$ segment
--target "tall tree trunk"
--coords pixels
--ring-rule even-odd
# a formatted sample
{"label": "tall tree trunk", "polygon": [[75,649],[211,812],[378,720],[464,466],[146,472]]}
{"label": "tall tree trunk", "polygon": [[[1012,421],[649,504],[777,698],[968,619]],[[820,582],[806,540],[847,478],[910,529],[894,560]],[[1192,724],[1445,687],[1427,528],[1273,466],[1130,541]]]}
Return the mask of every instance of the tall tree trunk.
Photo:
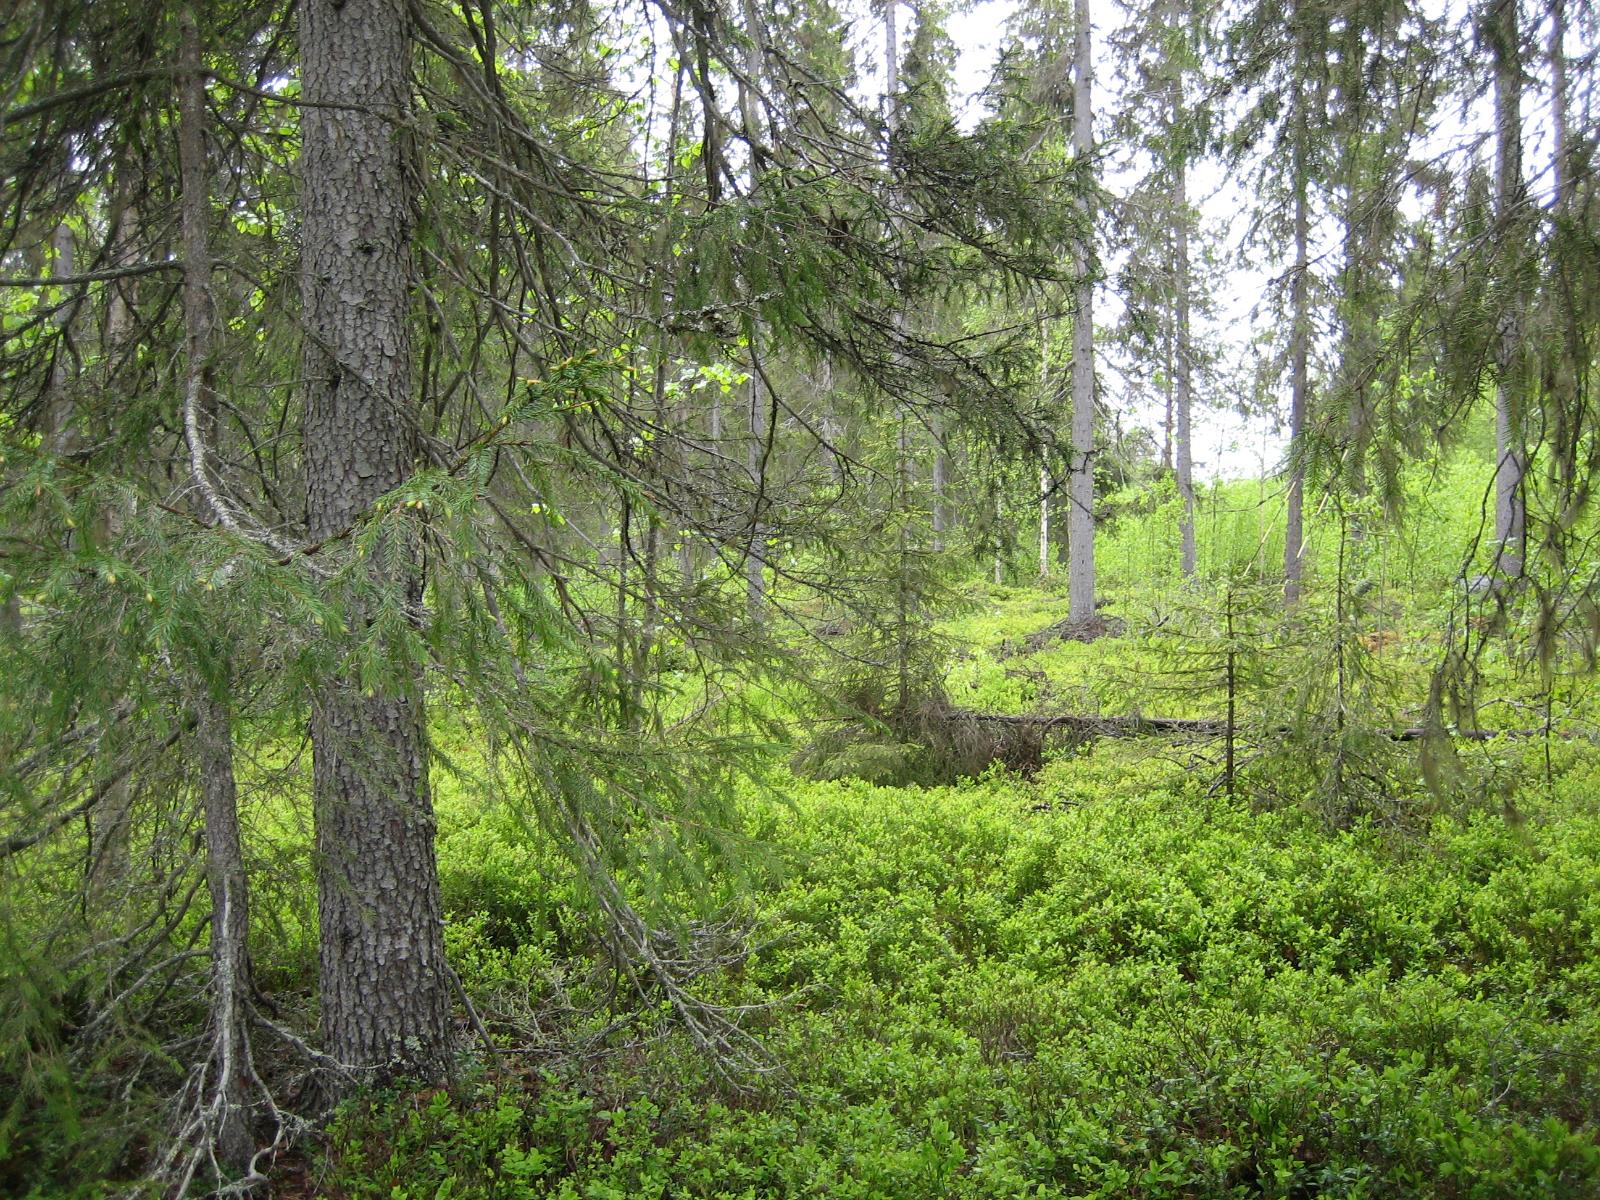
{"label": "tall tree trunk", "polygon": [[[1294,261],[1291,288],[1291,349],[1290,475],[1287,502],[1285,541],[1284,595],[1286,603],[1293,606],[1300,597],[1303,575],[1304,534],[1303,511],[1304,471],[1301,459],[1308,402],[1309,284],[1309,206],[1308,127],[1304,96],[1294,97],[1291,136],[1291,186],[1293,190],[1293,217]],[[1296,78],[1300,77],[1305,57],[1296,34]]]}
{"label": "tall tree trunk", "polygon": [[1197,562],[1192,454],[1191,405],[1192,355],[1190,341],[1190,273],[1185,151],[1180,151],[1174,167],[1176,222],[1174,233],[1175,247],[1175,358],[1176,466],[1177,484],[1183,507],[1181,526],[1181,572],[1186,579],[1195,576]]}
{"label": "tall tree trunk", "polygon": [[206,840],[206,875],[211,908],[211,1011],[216,1118],[212,1126],[217,1160],[237,1173],[249,1167],[256,1146],[250,1128],[249,1094],[255,1083],[244,1007],[252,987],[252,968],[248,946],[249,902],[239,825],[230,710],[201,685],[196,694],[197,729],[196,733]]}
{"label": "tall tree trunk", "polygon": [[830,475],[836,488],[842,492],[847,483],[847,477],[844,457],[839,448],[844,430],[844,424],[835,418],[832,407],[834,399],[834,365],[831,357],[824,357],[820,366],[821,373],[820,392],[823,399],[824,411],[820,421],[820,427],[826,443],[825,452],[829,461]]}
{"label": "tall tree trunk", "polygon": [[[1522,489],[1526,465],[1518,399],[1512,377],[1520,347],[1520,315],[1516,301],[1507,301],[1502,308],[1497,349],[1496,432],[1497,447],[1495,536],[1499,569],[1509,576],[1522,573],[1525,527],[1525,504]],[[1521,63],[1518,0],[1492,0],[1489,16],[1489,34],[1494,65],[1494,92],[1496,127],[1496,209],[1502,244],[1520,249],[1520,240],[1511,236],[1512,224],[1522,219],[1517,211],[1522,195],[1521,160]]]}
{"label": "tall tree trunk", "polygon": [[[1189,244],[1190,220],[1187,199],[1187,164],[1189,152],[1184,90],[1185,64],[1169,54],[1166,63],[1166,130],[1173,182],[1172,213],[1172,295],[1164,339],[1167,373],[1164,465],[1172,470],[1174,449],[1176,453],[1175,479],[1183,508],[1180,524],[1180,571],[1185,580],[1193,577],[1196,570],[1195,515],[1192,458],[1192,349],[1190,343],[1191,286]],[[1165,0],[1162,16],[1171,29],[1181,28],[1184,15],[1178,0]]]}
{"label": "tall tree trunk", "polygon": [[[911,505],[910,482],[910,434],[906,406],[897,399],[896,462],[896,501],[899,511],[896,611],[897,716],[903,721],[908,718],[911,703],[910,657],[913,598],[910,577],[910,521]],[[898,0],[885,0],[885,124],[890,146],[887,167],[892,209],[894,193],[893,143],[899,127],[899,66],[897,16]],[[903,331],[905,320],[903,308],[897,305],[893,316],[896,333]]]}
{"label": "tall tree trunk", "polygon": [[1565,214],[1570,204],[1571,164],[1568,159],[1568,71],[1564,45],[1567,26],[1565,0],[1552,0],[1550,11],[1550,29],[1547,53],[1551,75],[1551,119],[1553,130],[1552,162],[1556,212]]}
{"label": "tall tree trunk", "polygon": [[[214,1094],[214,1117],[210,1125],[218,1161],[236,1173],[248,1168],[255,1146],[249,1126],[248,1097],[252,1074],[243,1007],[252,982],[248,948],[249,906],[238,816],[231,719],[228,707],[205,680],[197,677],[192,688],[197,716],[196,737],[206,845],[206,874],[211,906],[212,1023]],[[183,305],[186,339],[186,407],[198,407],[201,420],[185,424],[193,436],[215,439],[218,409],[212,363],[216,317],[211,281],[209,180],[205,144],[206,101],[200,35],[192,5],[180,13],[180,113],[181,233],[183,249]],[[215,520],[206,499],[207,444],[190,445],[190,460],[196,473],[197,513],[203,520]]]}
{"label": "tall tree trunk", "polygon": [[897,11],[899,0],[886,0],[884,7],[885,33],[885,123],[892,139],[898,128],[898,108],[899,72]]}
{"label": "tall tree trunk", "polygon": [[[77,306],[75,302],[62,305],[55,317],[55,323],[62,332],[52,356],[45,413],[45,445],[51,453],[59,455],[69,452],[75,443],[77,431],[73,418],[73,400],[69,386],[71,379],[68,337]],[[64,222],[57,226],[51,238],[50,249],[53,274],[70,277],[76,270],[76,249],[72,228]]]}
{"label": "tall tree trunk", "polygon": [[1165,472],[1174,472],[1175,396],[1174,374],[1175,370],[1173,345],[1175,340],[1175,334],[1170,320],[1165,324],[1161,334],[1163,366],[1164,370],[1162,388],[1164,407],[1161,469]]}
{"label": "tall tree trunk", "polygon": [[[1042,580],[1050,574],[1051,566],[1052,524],[1052,499],[1055,482],[1051,473],[1049,449],[1045,448],[1040,451],[1038,520],[1039,528],[1038,551],[1039,574]],[[1054,417],[1049,381],[1049,327],[1047,321],[1041,317],[1039,328],[1040,350],[1039,385],[1040,404],[1047,406],[1047,417]]]}
{"label": "tall tree trunk", "polygon": [[1051,565],[1050,549],[1052,543],[1051,520],[1051,489],[1053,483],[1049,469],[1045,462],[1041,462],[1039,470],[1039,531],[1038,552],[1039,574],[1041,579],[1049,576]]}
{"label": "tall tree trunk", "polygon": [[[116,884],[126,879],[128,863],[128,837],[133,793],[127,778],[119,779],[96,808],[89,826],[89,850],[85,886],[86,900],[91,907],[99,908]],[[75,418],[67,353],[59,347],[52,360],[42,439],[52,454],[69,454],[78,442],[78,425]],[[71,228],[65,222],[57,227],[50,241],[53,273],[66,276],[76,272],[75,244]],[[96,514],[94,537],[104,545],[115,535],[113,516],[103,511]],[[56,318],[65,335],[72,320],[73,306],[63,307]]]}
{"label": "tall tree trunk", "polygon": [[[116,906],[107,902],[108,895],[129,877],[129,831],[134,788],[124,776],[111,787],[88,820],[89,843],[84,886],[86,907],[103,912],[115,911]],[[61,334],[53,354],[46,392],[41,440],[51,455],[68,456],[80,444],[80,419],[74,409],[73,374],[67,346],[77,307],[75,303],[62,306],[54,320]],[[71,225],[63,222],[56,227],[50,239],[49,256],[53,274],[70,277],[77,270],[76,245]],[[115,513],[103,509],[96,513],[93,538],[104,547],[115,539],[118,525]]]}
{"label": "tall tree trunk", "polygon": [[[766,415],[767,409],[760,371],[763,324],[758,319],[753,322],[751,344],[751,366],[747,397],[748,467],[755,495],[750,544],[745,561],[748,616],[753,623],[761,621],[766,601],[765,564],[767,532],[759,511],[765,504]],[[763,67],[763,33],[759,14],[752,0],[745,0],[744,11],[748,40],[739,92],[742,125],[748,147],[750,188],[753,197],[761,181],[761,171],[757,149],[760,128],[753,86]]]}
{"label": "tall tree trunk", "polygon": [[[1344,263],[1342,288],[1344,303],[1340,355],[1342,385],[1349,398],[1347,421],[1348,448],[1346,457],[1348,490],[1353,499],[1363,498],[1368,491],[1364,455],[1367,422],[1363,373],[1367,369],[1363,354],[1361,322],[1366,318],[1361,309],[1360,291],[1364,284],[1364,271],[1359,244],[1356,188],[1353,179],[1347,184],[1344,241]],[[1359,543],[1365,539],[1366,532],[1363,514],[1358,510],[1347,514],[1351,538]]]}
{"label": "tall tree trunk", "polygon": [[[673,256],[670,252],[671,225],[662,221],[654,255],[656,283],[651,296],[651,311],[656,324],[652,394],[652,420],[657,429],[682,428],[681,401],[669,406],[667,397],[671,342],[664,322]],[[645,682],[660,625],[660,566],[664,545],[659,513],[653,511],[648,515],[644,579],[645,618],[633,669],[633,712],[641,713]],[[683,68],[681,62],[675,72],[666,139],[664,184],[667,195],[675,193],[674,175],[681,127]],[[682,462],[669,440],[661,448],[677,468]]]}
{"label": "tall tree trunk", "polygon": [[987,483],[988,499],[988,515],[994,548],[992,566],[992,581],[998,586],[1004,583],[1006,537],[1001,524],[1006,516],[1001,496],[1002,488],[1000,481],[992,475]]}
{"label": "tall tree trunk", "polygon": [[[415,455],[408,320],[412,219],[404,151],[410,80],[410,29],[405,0],[308,0],[300,6],[303,67],[301,284],[303,312],[304,444],[309,535],[319,542],[369,517],[374,500],[411,477]],[[446,1074],[451,1046],[448,979],[444,955],[420,667],[409,676],[365,692],[352,679],[338,675],[321,680],[313,698],[314,804],[317,850],[322,1021],[328,1050],[345,1063],[437,1079]],[[406,543],[372,556],[372,582],[381,589],[399,589],[413,609],[421,604],[422,584],[417,547]],[[364,620],[355,599],[349,623],[359,629]]]}
{"label": "tall tree trunk", "polygon": [[[1374,27],[1352,20],[1346,24],[1341,38],[1339,90],[1343,93],[1342,131],[1343,185],[1341,299],[1339,373],[1348,404],[1346,474],[1349,496],[1358,500],[1368,493],[1364,451],[1368,432],[1366,377],[1369,367],[1367,291],[1372,270],[1368,262],[1365,226],[1377,219],[1372,196],[1363,194],[1364,156],[1370,154],[1364,81],[1365,55],[1370,42],[1379,58],[1387,55],[1382,25]],[[1348,537],[1358,544],[1366,539],[1365,517],[1358,506],[1346,513]]]}
{"label": "tall tree trunk", "polygon": [[[1091,253],[1093,206],[1086,194],[1081,201],[1083,225],[1076,263],[1077,279],[1073,324],[1072,382],[1073,386],[1072,455],[1069,477],[1069,621],[1088,622],[1095,614],[1094,422],[1093,289]],[[1075,0],[1075,37],[1073,149],[1078,163],[1086,163],[1093,149],[1090,0]]]}
{"label": "tall tree trunk", "polygon": [[766,600],[765,564],[766,548],[766,529],[759,510],[766,504],[764,469],[765,410],[764,393],[759,376],[753,364],[748,385],[748,439],[747,443],[748,469],[754,490],[755,510],[752,514],[752,529],[748,551],[745,560],[747,607],[748,615],[753,622],[762,618]]}

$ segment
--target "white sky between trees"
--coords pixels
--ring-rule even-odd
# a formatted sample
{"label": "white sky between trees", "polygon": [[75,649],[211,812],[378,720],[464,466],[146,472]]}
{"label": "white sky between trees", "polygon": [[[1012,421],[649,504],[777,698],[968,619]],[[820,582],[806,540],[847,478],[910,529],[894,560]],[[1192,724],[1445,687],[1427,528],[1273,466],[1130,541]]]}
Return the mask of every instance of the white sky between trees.
{"label": "white sky between trees", "polygon": [[[1220,347],[1224,361],[1235,369],[1243,365],[1274,322],[1266,299],[1287,264],[1288,246],[1278,262],[1253,261],[1238,247],[1253,200],[1246,171],[1231,175],[1218,160],[1207,159],[1192,165],[1189,194],[1200,215],[1203,239],[1215,242],[1226,267],[1214,290],[1215,317],[1196,317],[1194,337]],[[1205,381],[1197,379],[1193,432],[1195,472],[1198,480],[1262,477],[1279,468],[1287,452],[1287,435],[1271,415],[1241,416],[1237,392],[1248,386],[1248,372],[1234,371],[1229,396],[1208,395]],[[1017,0],[979,0],[948,15],[944,25],[958,51],[955,100],[960,124],[970,129],[984,114],[981,92],[988,83],[1009,24],[1019,7]],[[1548,71],[1542,55],[1548,33],[1544,24],[1523,30],[1537,48],[1528,65],[1530,80],[1523,95],[1524,174],[1537,201],[1548,205],[1552,183],[1550,161],[1553,142]],[[1438,126],[1417,150],[1420,156],[1447,161],[1460,173],[1475,155],[1490,154],[1493,118],[1489,95],[1484,91],[1463,111],[1445,105],[1437,116]],[[1097,138],[1105,137],[1107,115],[1119,107],[1124,83],[1111,43],[1130,24],[1130,15],[1117,0],[1092,0]],[[1156,433],[1158,445],[1163,414],[1159,402],[1129,400],[1130,386],[1114,353],[1097,352],[1102,402]],[[1102,183],[1113,196],[1128,194],[1138,181],[1146,163],[1123,147],[1110,147]],[[881,20],[857,23],[858,57],[874,65],[862,83],[881,92]],[[1102,284],[1096,296],[1097,327],[1109,330],[1120,318],[1123,306],[1113,287]],[[1423,10],[1430,19],[1443,17],[1454,27],[1466,26],[1468,9],[1464,0],[1424,0]],[[1330,219],[1314,231],[1313,257],[1331,262],[1338,253],[1338,232]],[[1595,119],[1593,94],[1569,95],[1569,127],[1580,130]],[[1580,44],[1582,31],[1570,16],[1566,50],[1569,61],[1594,54],[1595,46]],[[902,25],[911,29],[917,9],[902,4]],[[1280,409],[1287,410],[1287,382],[1276,390]],[[1109,279],[1122,263],[1115,257],[1104,264]]]}
{"label": "white sky between trees", "polygon": [[[1265,400],[1272,412],[1240,413],[1250,393],[1255,362],[1273,350],[1264,344],[1276,323],[1270,298],[1288,265],[1289,247],[1267,258],[1241,245],[1254,201],[1250,186],[1253,167],[1233,172],[1211,157],[1191,165],[1188,196],[1200,213],[1200,237],[1193,252],[1198,262],[1201,245],[1210,244],[1223,264],[1212,293],[1215,314],[1194,314],[1193,338],[1220,351],[1221,368],[1214,379],[1196,376],[1192,457],[1197,481],[1264,477],[1282,468],[1288,447],[1283,421],[1289,403],[1286,377]],[[985,116],[984,93],[1019,0],[957,0],[943,23],[957,51],[952,104],[960,127],[970,130]],[[1460,175],[1473,158],[1492,155],[1493,122],[1486,64],[1476,97],[1461,109],[1443,105],[1435,129],[1413,154],[1443,163]],[[1524,173],[1537,201],[1549,203],[1551,134],[1548,74],[1543,57],[1546,33],[1542,23],[1523,32],[1537,48],[1527,64],[1529,80],[1523,95]],[[867,107],[880,105],[884,86],[882,0],[841,0],[856,71],[854,94]],[[1125,80],[1112,42],[1132,20],[1118,0],[1091,0],[1095,51],[1096,138],[1106,139],[1110,114],[1120,107]],[[1126,363],[1103,335],[1096,342],[1101,403],[1120,416],[1123,429],[1144,426],[1160,447],[1163,406],[1159,396],[1141,396],[1125,375]],[[672,54],[670,34],[659,11],[651,7],[647,43],[629,56],[620,77],[639,81],[633,92],[653,110],[646,126],[664,125],[662,71]],[[1146,167],[1145,160],[1127,146],[1107,145],[1101,184],[1113,198],[1131,193]],[[1108,331],[1120,320],[1124,308],[1111,281],[1122,264],[1115,254],[1103,262],[1105,280],[1096,292],[1096,329]],[[1331,215],[1313,228],[1313,268],[1326,275],[1336,268],[1340,239]],[[1466,28],[1467,0],[1423,0],[1425,15]],[[1595,96],[1586,92],[1568,95],[1569,126],[1580,130],[1595,120]],[[919,8],[908,0],[899,0],[898,27],[902,55],[914,35]],[[1568,27],[1568,61],[1594,53],[1594,46],[1580,44],[1582,30]],[[1334,345],[1334,331],[1320,330],[1323,351]]]}

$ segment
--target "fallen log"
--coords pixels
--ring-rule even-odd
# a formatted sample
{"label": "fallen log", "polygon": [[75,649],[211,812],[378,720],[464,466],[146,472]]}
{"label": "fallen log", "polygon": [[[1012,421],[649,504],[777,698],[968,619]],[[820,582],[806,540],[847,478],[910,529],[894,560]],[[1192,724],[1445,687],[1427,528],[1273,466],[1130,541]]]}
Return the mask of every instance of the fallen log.
{"label": "fallen log", "polygon": [[[1226,720],[1218,718],[1095,716],[1076,714],[996,714],[953,708],[948,714],[951,720],[968,720],[980,724],[1033,729],[1041,733],[1060,732],[1090,736],[1120,738],[1174,734],[1208,737],[1224,737],[1229,730]],[[1465,741],[1489,741],[1496,738],[1527,739],[1544,737],[1547,731],[1538,727],[1497,730],[1463,730],[1445,731],[1453,739]],[[1380,728],[1376,733],[1396,741],[1419,741],[1428,736],[1429,730],[1423,726]],[[1571,729],[1551,729],[1550,736],[1569,740],[1582,735]],[[1267,732],[1286,733],[1291,731],[1288,725],[1280,725]],[[1234,730],[1237,734],[1250,728],[1240,723]]]}
{"label": "fallen log", "polygon": [[[796,771],[826,780],[850,775],[875,781],[945,782],[978,776],[996,763],[1029,778],[1043,767],[1051,747],[1101,738],[1165,736],[1203,740],[1229,740],[1229,767],[1234,745],[1247,740],[1253,742],[1294,733],[1289,725],[1236,724],[1231,732],[1226,718],[1191,718],[1152,716],[1106,716],[1066,713],[1001,714],[956,707],[940,696],[901,715],[895,728],[886,734],[884,724],[852,723],[811,744],[793,760]],[[1546,735],[1542,727],[1501,730],[1463,730],[1448,734],[1460,742],[1484,742],[1500,737],[1531,739]],[[1373,732],[1398,742],[1420,742],[1430,734],[1424,725],[1382,728]],[[1594,739],[1592,730],[1551,729],[1551,737]]]}
{"label": "fallen log", "polygon": [[1013,715],[985,713],[961,709],[952,709],[949,714],[951,720],[970,720],[980,724],[1034,729],[1044,733],[1057,731],[1082,734],[1087,736],[1130,737],[1171,733],[1220,736],[1226,733],[1226,722],[1219,719],[1194,719],[1159,717],[1110,717],[1073,714],[1029,714]]}

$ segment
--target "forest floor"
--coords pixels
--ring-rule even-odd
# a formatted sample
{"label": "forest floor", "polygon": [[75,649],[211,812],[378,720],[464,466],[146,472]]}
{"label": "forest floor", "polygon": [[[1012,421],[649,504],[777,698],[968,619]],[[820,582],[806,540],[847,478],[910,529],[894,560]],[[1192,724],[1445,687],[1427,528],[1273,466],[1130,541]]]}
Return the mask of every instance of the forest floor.
{"label": "forest floor", "polygon": [[[288,1193],[350,1198],[851,1197],[1600,1197],[1600,752],[1587,739],[1479,743],[1448,796],[1400,768],[1393,805],[1333,827],[1313,802],[1321,769],[1311,755],[1262,756],[1225,795],[1216,744],[1155,738],[1096,742],[1056,753],[1029,779],[999,771],[942,787],[799,778],[779,763],[743,801],[753,848],[740,889],[754,924],[754,948],[738,967],[698,981],[704,999],[737,1009],[778,1070],[727,1083],[661,1009],[630,1016],[615,975],[597,975],[575,883],[506,812],[442,787],[440,859],[454,961],[504,1045],[495,1057],[471,1052],[456,1090],[370,1095],[345,1108],[322,1145],[283,1178]],[[1216,715],[1215,691],[1161,693],[1148,639],[1026,644],[1059,610],[1057,597],[1015,589],[947,626],[958,647],[947,688],[957,703],[995,710]]]}

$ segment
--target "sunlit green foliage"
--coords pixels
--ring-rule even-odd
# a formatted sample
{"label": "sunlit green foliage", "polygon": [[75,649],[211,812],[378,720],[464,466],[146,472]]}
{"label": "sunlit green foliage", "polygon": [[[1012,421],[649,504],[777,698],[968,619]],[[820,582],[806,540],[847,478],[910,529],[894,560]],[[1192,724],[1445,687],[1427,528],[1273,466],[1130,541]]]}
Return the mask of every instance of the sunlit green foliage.
{"label": "sunlit green foliage", "polygon": [[[459,1095],[380,1096],[349,1109],[334,1127],[320,1178],[332,1196],[1070,1196],[1587,1196],[1600,1166],[1593,1139],[1600,1043],[1592,949],[1600,924],[1595,768],[1582,756],[1564,755],[1554,800],[1534,800],[1529,824],[1512,829],[1493,811],[1440,819],[1419,840],[1392,840],[1369,828],[1330,838],[1298,814],[1257,815],[1212,797],[1171,758],[1118,748],[1060,761],[1030,786],[1003,778],[940,791],[792,783],[788,807],[752,801],[752,816],[777,855],[773,876],[756,894],[771,938],[718,992],[733,1000],[778,1001],[762,1031],[788,1067],[790,1092],[725,1099],[671,1037],[656,1041],[646,1017],[637,1052],[581,1068],[510,1059],[467,1084]],[[525,949],[489,951],[495,922],[479,920],[468,962],[490,988],[514,978],[563,979],[551,933],[512,939]],[[445,840],[441,859],[458,898],[482,842]],[[486,864],[483,888],[498,894],[505,878]]]}

